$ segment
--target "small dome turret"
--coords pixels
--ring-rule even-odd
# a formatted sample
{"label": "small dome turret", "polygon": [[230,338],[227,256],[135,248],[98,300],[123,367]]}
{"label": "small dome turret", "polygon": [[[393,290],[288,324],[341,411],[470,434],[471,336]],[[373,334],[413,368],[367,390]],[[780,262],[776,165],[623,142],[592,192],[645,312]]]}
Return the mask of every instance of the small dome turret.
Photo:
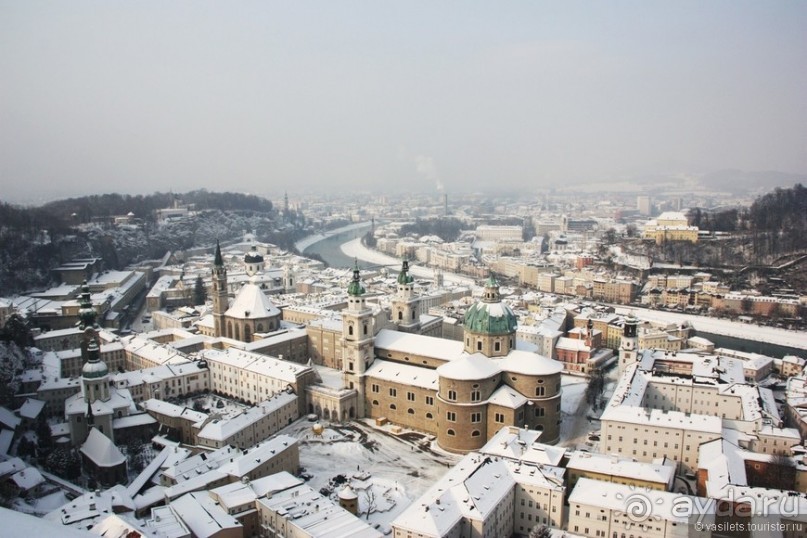
{"label": "small dome turret", "polygon": [[362,296],[365,292],[365,289],[361,283],[359,270],[357,261],[354,261],[353,277],[348,287],[347,291],[349,295],[356,297]]}

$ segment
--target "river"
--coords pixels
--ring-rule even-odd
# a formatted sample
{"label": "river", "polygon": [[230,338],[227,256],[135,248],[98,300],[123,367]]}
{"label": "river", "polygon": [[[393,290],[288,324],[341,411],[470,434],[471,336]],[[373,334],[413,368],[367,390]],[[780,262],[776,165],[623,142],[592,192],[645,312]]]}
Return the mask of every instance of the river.
{"label": "river", "polygon": [[[306,238],[297,243],[297,249],[302,247],[301,254],[306,255],[316,254],[332,268],[352,268],[355,259],[345,255],[340,248],[342,244],[365,235],[371,229],[371,223],[367,222],[352,225],[335,230],[326,236],[319,235]],[[358,260],[359,268],[371,267],[371,263]]]}

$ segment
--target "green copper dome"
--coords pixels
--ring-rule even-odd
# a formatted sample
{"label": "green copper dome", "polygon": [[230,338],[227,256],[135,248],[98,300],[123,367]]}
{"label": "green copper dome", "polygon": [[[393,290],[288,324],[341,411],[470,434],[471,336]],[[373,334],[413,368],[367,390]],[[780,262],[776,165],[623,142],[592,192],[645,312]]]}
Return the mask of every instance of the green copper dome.
{"label": "green copper dome", "polygon": [[501,301],[498,283],[492,273],[486,283],[483,299],[469,308],[465,315],[464,321],[465,329],[476,334],[500,335],[514,333],[517,327],[517,317],[509,306]]}
{"label": "green copper dome", "polygon": [[354,261],[353,277],[349,285],[347,290],[349,295],[354,296],[360,296],[364,294],[365,290],[361,283],[360,279],[358,266],[357,261]]}
{"label": "green copper dome", "polygon": [[490,303],[482,301],[475,304],[466,312],[464,320],[465,329],[471,332],[479,334],[501,335],[515,332],[517,327],[517,318],[510,307],[502,303]]}

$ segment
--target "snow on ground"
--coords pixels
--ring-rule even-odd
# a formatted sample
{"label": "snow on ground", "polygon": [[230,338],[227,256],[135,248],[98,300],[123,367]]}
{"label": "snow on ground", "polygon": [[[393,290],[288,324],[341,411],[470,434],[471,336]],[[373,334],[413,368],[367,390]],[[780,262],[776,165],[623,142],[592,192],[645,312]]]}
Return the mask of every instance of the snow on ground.
{"label": "snow on ground", "polygon": [[340,474],[347,478],[359,497],[360,509],[366,512],[368,501],[372,501],[375,511],[370,514],[369,522],[383,530],[389,529],[389,525],[404,509],[421,495],[452,466],[459,461],[460,457],[430,450],[431,437],[421,433],[408,431],[396,436],[388,428],[376,428],[371,421],[355,421],[344,425],[323,423],[324,429],[321,436],[315,435],[312,428],[314,423],[301,419],[286,427],[281,433],[296,437],[300,442],[300,464],[311,477],[307,483],[316,490],[330,487],[335,495],[344,485],[330,486],[329,481]]}
{"label": "snow on ground", "polygon": [[562,384],[561,407],[562,412],[568,414],[576,414],[583,398],[588,383],[588,379],[580,376],[562,375]]}
{"label": "snow on ground", "polygon": [[667,323],[681,323],[687,320],[696,331],[752,340],[807,350],[807,332],[801,331],[793,331],[780,328],[763,326],[724,319],[715,318],[675,312],[671,312],[649,309],[613,305],[617,314],[634,313],[639,319]]}
{"label": "snow on ground", "polygon": [[[396,257],[390,256],[364,246],[361,242],[361,238],[357,238],[341,245],[341,250],[345,255],[359,259],[373,264],[397,266],[401,264],[401,259]],[[446,272],[442,274],[445,281],[468,286],[474,285],[475,279],[468,277]],[[426,278],[434,278],[434,270],[416,265],[410,265],[410,272],[417,277]]]}
{"label": "snow on ground", "polygon": [[[209,414],[214,413],[220,414],[223,419],[231,418],[244,412],[251,408],[252,406],[238,403],[230,399],[209,394],[180,400],[178,404],[193,409],[196,402],[199,402],[205,410],[204,412]],[[224,406],[222,407],[217,406],[219,401],[223,402]]]}

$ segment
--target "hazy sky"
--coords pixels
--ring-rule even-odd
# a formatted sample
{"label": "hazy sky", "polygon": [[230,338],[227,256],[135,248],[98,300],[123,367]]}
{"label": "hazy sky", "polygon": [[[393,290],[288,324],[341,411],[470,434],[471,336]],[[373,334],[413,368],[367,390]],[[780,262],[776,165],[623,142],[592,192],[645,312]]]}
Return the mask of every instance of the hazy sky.
{"label": "hazy sky", "polygon": [[271,196],[324,189],[421,190],[473,190],[498,187],[531,189],[652,173],[699,172],[730,168],[807,173],[807,1],[472,2],[293,1],[289,2],[0,1],[0,200],[24,202],[97,192],[151,193],[155,191],[232,190]]}

